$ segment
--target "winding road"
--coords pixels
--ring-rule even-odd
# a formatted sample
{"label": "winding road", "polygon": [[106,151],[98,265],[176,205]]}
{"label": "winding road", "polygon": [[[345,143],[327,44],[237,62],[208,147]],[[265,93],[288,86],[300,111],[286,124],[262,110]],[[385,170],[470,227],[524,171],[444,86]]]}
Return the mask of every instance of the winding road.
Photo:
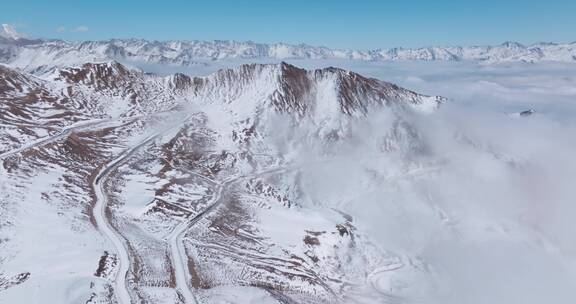
{"label": "winding road", "polygon": [[274,167],[250,174],[233,177],[227,179],[222,182],[218,182],[207,177],[195,173],[191,173],[216,185],[216,190],[208,207],[193,217],[182,222],[172,231],[168,238],[170,244],[173,267],[176,279],[176,283],[186,303],[198,303],[195,297],[192,293],[188,282],[190,282],[188,267],[188,257],[183,246],[182,237],[190,227],[194,225],[205,216],[217,208],[225,200],[221,200],[223,191],[231,184],[242,178],[248,178],[284,170],[286,169],[282,167]]}
{"label": "winding road", "polygon": [[130,260],[127,245],[123,236],[112,226],[110,217],[107,214],[108,198],[103,186],[109,174],[122,164],[122,163],[139,149],[148,144],[161,135],[180,125],[190,117],[186,116],[183,120],[179,121],[163,130],[149,136],[130,148],[124,151],[117,157],[101,168],[95,178],[92,186],[96,195],[96,201],[94,205],[93,212],[97,227],[103,235],[104,235],[111,241],[115,248],[118,258],[118,270],[113,280],[115,293],[119,304],[128,304],[132,303],[128,289],[126,285],[127,275],[130,268]]}
{"label": "winding road", "polygon": [[192,174],[210,182],[216,186],[216,189],[210,201],[211,201],[208,208],[196,216],[191,220],[187,219],[175,227],[175,228],[170,234],[168,238],[171,250],[172,266],[174,270],[177,287],[184,299],[185,303],[199,303],[191,292],[191,288],[188,283],[190,280],[189,276],[190,274],[187,267],[187,262],[188,258],[182,245],[181,237],[184,235],[188,228],[195,223],[194,219],[199,219],[200,216],[206,213],[209,209],[213,209],[216,204],[220,199],[223,187],[224,186],[220,183],[202,175],[192,172]]}
{"label": "winding road", "polygon": [[375,269],[367,275],[367,280],[372,287],[378,292],[385,296],[390,297],[396,297],[393,293],[394,289],[394,284],[392,280],[393,278],[394,272],[404,267],[404,264],[400,261],[396,261],[395,263],[391,263],[387,265],[382,266]]}
{"label": "winding road", "polygon": [[115,229],[111,224],[109,218],[106,213],[108,203],[108,199],[103,186],[104,182],[110,173],[122,163],[126,159],[132,155],[136,150],[154,140],[158,135],[156,134],[145,139],[135,146],[125,151],[118,157],[102,168],[95,178],[93,186],[96,196],[96,202],[94,206],[94,217],[98,228],[113,244],[118,255],[118,265],[119,269],[116,273],[116,277],[114,278],[115,290],[118,302],[121,304],[128,304],[132,302],[126,285],[126,279],[130,266],[130,260],[124,238]]}
{"label": "winding road", "polygon": [[206,213],[209,209],[213,209],[216,204],[220,199],[222,192],[222,184],[215,182],[217,188],[212,197],[210,205],[207,209],[196,216],[190,221],[187,219],[174,228],[167,239],[169,240],[172,260],[172,266],[174,269],[174,275],[176,278],[176,285],[181,294],[184,299],[184,303],[199,303],[191,292],[191,288],[188,282],[190,282],[190,273],[187,266],[188,261],[188,257],[182,243],[181,239],[191,225],[195,222],[194,219],[199,219],[199,216]]}
{"label": "winding road", "polygon": [[[92,185],[96,197],[96,201],[93,208],[93,213],[98,230],[112,243],[117,254],[117,268],[113,280],[115,295],[119,304],[131,304],[132,300],[127,283],[128,273],[130,269],[130,259],[128,247],[126,240],[118,230],[112,225],[108,205],[109,200],[104,185],[109,175],[138,150],[150,143],[158,137],[185,122],[191,116],[186,116],[186,118],[174,124],[165,129],[147,137],[140,141],[135,145],[126,150],[102,167],[96,176]],[[207,208],[193,217],[187,219],[175,227],[168,237],[176,283],[176,287],[186,303],[198,303],[189,284],[190,280],[190,273],[188,269],[188,257],[183,246],[182,237],[190,227],[194,225],[206,215],[217,208],[223,202],[222,193],[232,183],[243,178],[248,178],[285,169],[280,167],[274,167],[250,174],[242,175],[229,178],[221,182],[216,181],[196,173],[191,173],[214,184],[216,189]],[[66,129],[56,138],[46,139],[51,141],[67,136],[70,132],[86,125]]]}
{"label": "winding road", "polygon": [[91,129],[94,127],[112,121],[108,119],[98,119],[96,120],[84,121],[80,123],[75,124],[65,127],[58,133],[54,135],[44,137],[34,140],[15,149],[0,154],[0,159],[3,159],[24,151],[32,148],[40,146],[57,141],[61,139],[65,138],[75,131],[80,131],[86,129]]}
{"label": "winding road", "polygon": [[[109,123],[123,122],[125,120],[132,122],[136,120],[152,116],[156,116],[165,114],[177,109],[177,107],[168,110],[150,114],[137,115],[125,117],[94,119],[81,121],[62,128],[57,134],[39,138],[14,149],[0,153],[0,160],[33,148],[41,146],[58,141],[67,137],[75,131],[94,130],[110,127]],[[30,126],[33,127],[40,127],[38,126]]]}
{"label": "winding road", "polygon": [[199,303],[191,291],[191,286],[189,286],[190,278],[189,279],[190,273],[188,270],[188,257],[183,246],[182,237],[190,227],[196,223],[205,215],[216,208],[221,202],[221,196],[223,191],[226,186],[236,180],[238,178],[231,179],[221,183],[199,174],[191,172],[192,174],[197,176],[212,183],[216,186],[216,189],[207,208],[195,216],[187,219],[178,225],[171,233],[168,239],[170,244],[173,267],[175,272],[176,284],[184,299],[185,303]]}

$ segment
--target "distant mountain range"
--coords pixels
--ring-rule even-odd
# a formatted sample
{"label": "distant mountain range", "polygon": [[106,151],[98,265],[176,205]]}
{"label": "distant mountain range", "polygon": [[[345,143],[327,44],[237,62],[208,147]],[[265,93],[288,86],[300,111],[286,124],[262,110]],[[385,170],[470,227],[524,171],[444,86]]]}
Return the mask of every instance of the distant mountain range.
{"label": "distant mountain range", "polygon": [[250,42],[222,41],[151,41],[139,39],[116,39],[101,41],[68,42],[60,40],[28,39],[17,33],[10,27],[5,27],[0,36],[0,62],[32,72],[42,72],[58,67],[76,66],[88,62],[104,62],[112,60],[123,62],[133,62],[187,66],[191,66],[219,60],[254,59],[284,60],[289,59],[341,59],[371,61],[475,61],[492,64],[511,62],[526,62],[531,63],[543,61],[568,62],[576,62],[576,42],[567,44],[541,43],[526,46],[515,42],[508,42],[495,46],[399,48],[367,50],[332,49],[301,44],[295,45],[281,43],[265,44]]}

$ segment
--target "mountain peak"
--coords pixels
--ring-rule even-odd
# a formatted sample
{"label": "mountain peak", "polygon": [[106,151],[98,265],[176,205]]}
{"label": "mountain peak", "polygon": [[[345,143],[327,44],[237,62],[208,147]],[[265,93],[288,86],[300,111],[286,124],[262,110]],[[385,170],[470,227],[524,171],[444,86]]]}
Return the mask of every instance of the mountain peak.
{"label": "mountain peak", "polygon": [[133,71],[118,62],[114,61],[108,61],[110,62],[96,63],[84,63],[81,67],[62,69],[59,74],[70,81],[74,82],[78,82],[90,76],[99,79],[113,77],[120,77],[135,73],[135,71]]}
{"label": "mountain peak", "polygon": [[16,40],[23,38],[23,35],[17,32],[12,25],[8,24],[2,24],[2,32],[0,32],[0,36],[4,37],[5,38]]}
{"label": "mountain peak", "polygon": [[[277,88],[269,97],[275,109],[281,112],[288,112],[300,115],[306,115],[319,106],[312,103],[312,99],[320,103],[333,102],[340,112],[347,115],[367,114],[370,107],[375,106],[389,105],[398,102],[404,103],[417,108],[425,107],[429,110],[436,108],[444,99],[440,97],[421,95],[393,84],[373,78],[369,78],[348,70],[333,67],[311,70],[306,70],[285,62],[279,64],[255,64],[243,65],[231,70],[222,70],[216,73],[220,79],[225,75],[227,79],[236,82],[240,76],[240,82],[251,83],[267,72],[270,77],[266,80],[277,82]],[[335,99],[331,101],[325,100],[332,95]]]}
{"label": "mountain peak", "polygon": [[500,46],[510,49],[524,49],[525,47],[524,45],[517,42],[511,41],[506,41]]}
{"label": "mountain peak", "polygon": [[98,90],[120,90],[125,91],[130,89],[133,85],[137,85],[144,80],[144,74],[139,70],[133,70],[115,61],[109,61],[111,62],[91,63],[85,63],[79,67],[67,68],[59,70],[55,79],[58,80],[62,80],[70,84],[81,84],[92,87]]}

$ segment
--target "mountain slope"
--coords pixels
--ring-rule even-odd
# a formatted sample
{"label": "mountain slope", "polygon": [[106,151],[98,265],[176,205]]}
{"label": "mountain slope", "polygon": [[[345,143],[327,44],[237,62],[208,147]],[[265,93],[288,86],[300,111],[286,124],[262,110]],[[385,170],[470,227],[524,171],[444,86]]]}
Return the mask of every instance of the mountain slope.
{"label": "mountain slope", "polygon": [[[370,286],[366,276],[379,264],[402,261],[415,264],[417,260],[377,248],[350,217],[327,202],[315,200],[302,180],[305,167],[339,160],[330,157],[350,141],[356,140],[363,125],[380,112],[391,127],[380,131],[370,149],[384,155],[413,148],[421,143],[408,118],[437,108],[444,98],[425,96],[394,85],[335,68],[307,71],[288,64],[253,64],[222,70],[206,77],[190,77],[182,74],[160,77],[129,68],[115,61],[58,69],[38,77],[9,66],[0,68],[2,111],[1,128],[10,136],[2,137],[0,209],[3,215],[0,224],[0,300],[30,302],[41,299],[61,303],[107,303],[136,301],[149,303],[218,302],[222,295],[255,293],[273,303],[332,303]],[[319,151],[321,158],[304,166],[299,156],[302,150]]]}

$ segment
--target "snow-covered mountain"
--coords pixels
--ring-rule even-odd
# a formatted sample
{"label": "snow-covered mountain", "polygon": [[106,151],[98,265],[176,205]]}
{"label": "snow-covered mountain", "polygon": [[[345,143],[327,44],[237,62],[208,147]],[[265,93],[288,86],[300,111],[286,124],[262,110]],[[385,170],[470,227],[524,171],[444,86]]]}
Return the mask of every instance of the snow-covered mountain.
{"label": "snow-covered mountain", "polygon": [[[573,188],[576,183],[575,105],[576,89],[576,43],[523,45],[510,41],[498,46],[403,48],[368,50],[341,50],[315,46],[226,41],[151,41],[135,39],[72,42],[30,38],[4,23],[0,29],[0,303],[126,304],[133,303],[170,304],[324,304],[507,304],[576,303],[576,253]],[[468,61],[463,63],[380,64],[389,61]],[[347,66],[351,71],[326,65]]]}
{"label": "snow-covered mountain", "polygon": [[[422,95],[392,84],[335,68],[304,70],[288,64],[252,64],[222,70],[206,77],[190,77],[186,75],[154,76],[111,61],[57,69],[40,77],[6,65],[0,66],[0,188],[0,300],[27,303],[41,300],[53,303],[221,303],[227,296],[253,296],[272,303],[330,303],[345,300],[385,278],[373,269],[385,265],[425,276],[431,275],[419,258],[378,248],[356,225],[353,218],[334,206],[310,195],[302,169],[339,160],[330,156],[348,142],[358,140],[359,130],[375,114],[385,115],[391,127],[381,130],[370,146],[373,153],[417,153],[424,147],[408,117],[433,112],[445,99]],[[315,151],[323,158],[303,163],[299,154]],[[358,180],[368,181],[375,172],[366,162],[366,174]],[[382,292],[372,291],[375,298],[386,297],[386,284]]]}
{"label": "snow-covered mountain", "polygon": [[[390,83],[334,67],[308,70],[288,64],[245,64],[201,77],[178,74],[162,76],[131,68],[116,61],[88,62],[65,67],[67,55],[29,57],[26,66],[21,56],[0,67],[0,302],[15,303],[213,303],[486,303],[466,300],[485,299],[485,283],[492,289],[511,287],[496,279],[486,280],[485,264],[509,269],[514,264],[527,283],[514,291],[540,282],[540,263],[555,277],[560,273],[574,273],[569,262],[573,251],[572,232],[557,236],[557,221],[545,221],[555,209],[572,205],[573,168],[563,157],[572,155],[570,146],[539,144],[540,138],[571,138],[570,126],[560,125],[553,135],[542,136],[528,124],[539,124],[546,114],[528,115],[533,110],[481,119],[472,128],[444,127],[445,120],[476,122],[475,116],[455,111],[442,97],[419,94]],[[571,277],[561,277],[540,295],[558,304],[573,297],[562,284],[571,284]],[[516,262],[506,259],[490,263],[494,248],[503,248],[515,256],[527,252],[537,256]],[[7,37],[7,45],[18,52],[48,43]],[[540,164],[531,152],[543,150],[558,151],[558,161],[545,156]],[[554,178],[559,166],[568,172],[562,181]],[[519,134],[510,131],[509,123],[526,130]],[[551,172],[541,169],[555,162],[562,163]],[[535,265],[537,274],[523,275]],[[568,211],[561,227],[572,220]],[[54,65],[47,58],[61,58]],[[543,302],[536,296],[529,304]]]}
{"label": "snow-covered mountain", "polygon": [[[494,117],[481,113],[472,115],[443,97],[423,95],[394,84],[335,67],[306,70],[287,63],[237,65],[199,78],[184,74],[160,75],[133,68],[139,63],[183,66],[206,65],[213,61],[280,61],[284,59],[422,60],[501,62],[575,61],[576,44],[536,44],[531,46],[509,43],[493,47],[398,49],[366,51],[338,50],[301,45],[184,41],[158,42],[132,39],[86,42],[28,39],[6,25],[0,39],[0,303],[354,303],[572,303],[573,298],[574,248],[571,212],[558,212],[572,209],[573,168],[570,124],[543,127],[546,110],[530,110]],[[486,102],[484,91],[491,90],[512,100],[521,91],[533,101],[544,95],[551,81],[539,76],[515,77],[505,79],[517,91],[474,77],[466,88]],[[573,94],[572,77],[561,74],[558,92],[567,101]],[[503,272],[519,273],[522,279],[499,278]],[[526,79],[542,84],[538,87],[524,86]],[[452,90],[466,82],[455,82],[446,87]],[[493,254],[495,247],[510,254]]]}
{"label": "snow-covered mountain", "polygon": [[2,24],[2,30],[0,33],[0,37],[1,37],[14,40],[18,40],[22,38],[22,35],[15,30],[11,25],[7,24]]}
{"label": "snow-covered mountain", "polygon": [[281,43],[271,44],[263,44],[251,42],[221,41],[151,41],[135,39],[117,39],[102,41],[69,42],[58,40],[30,40],[24,38],[8,26],[4,26],[4,33],[0,38],[0,62],[7,63],[30,72],[44,71],[56,67],[79,65],[86,62],[102,62],[113,60],[124,62],[134,62],[185,66],[202,65],[215,60],[244,59],[270,59],[274,60],[293,59],[345,59],[369,61],[404,61],[408,60],[431,61],[477,61],[487,63],[556,61],[561,62],[576,62],[576,43],[565,44],[539,43],[527,46],[512,42],[508,42],[495,46],[450,47],[399,48],[367,50],[355,50],[333,49],[304,45],[293,45]]}

